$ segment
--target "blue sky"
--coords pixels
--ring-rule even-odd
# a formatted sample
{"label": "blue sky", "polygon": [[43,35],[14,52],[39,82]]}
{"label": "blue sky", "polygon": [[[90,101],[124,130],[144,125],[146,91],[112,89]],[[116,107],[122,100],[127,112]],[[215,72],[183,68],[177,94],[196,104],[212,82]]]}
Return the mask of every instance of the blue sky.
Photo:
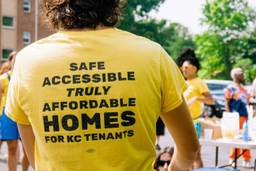
{"label": "blue sky", "polygon": [[[165,2],[160,8],[157,14],[151,14],[154,16],[159,19],[163,18],[169,20],[173,22],[178,22],[184,25],[189,28],[189,31],[194,34],[201,32],[204,28],[200,25],[199,17],[200,19],[202,16],[201,8],[205,0],[166,0]],[[256,9],[256,0],[249,0],[251,5]]]}

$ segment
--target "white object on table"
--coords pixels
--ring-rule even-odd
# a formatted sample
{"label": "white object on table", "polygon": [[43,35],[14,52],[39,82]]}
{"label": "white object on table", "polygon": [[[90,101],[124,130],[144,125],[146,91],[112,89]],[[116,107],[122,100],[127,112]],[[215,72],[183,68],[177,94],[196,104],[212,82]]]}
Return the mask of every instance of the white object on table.
{"label": "white object on table", "polygon": [[213,129],[207,128],[205,128],[204,131],[204,138],[207,140],[211,140],[212,138],[213,133]]}

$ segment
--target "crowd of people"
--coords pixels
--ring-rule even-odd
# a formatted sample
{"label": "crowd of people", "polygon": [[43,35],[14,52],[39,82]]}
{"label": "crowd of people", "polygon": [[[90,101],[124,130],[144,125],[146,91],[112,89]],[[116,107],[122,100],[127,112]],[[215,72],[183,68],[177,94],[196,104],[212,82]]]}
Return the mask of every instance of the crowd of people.
{"label": "crowd of people", "polygon": [[[188,86],[188,87],[184,93],[184,96],[188,105],[194,124],[196,130],[200,124],[198,119],[203,117],[203,106],[206,104],[210,105],[214,104],[214,100],[205,82],[197,77],[197,72],[200,68],[200,63],[192,49],[186,49],[177,59],[177,65],[179,66]],[[230,76],[234,82],[227,86],[223,91],[225,95],[226,103],[225,107],[227,112],[235,112],[239,113],[239,123],[240,129],[243,129],[243,125],[248,119],[248,105],[251,105],[253,109],[252,112],[254,113],[252,114],[255,118],[256,106],[256,77],[254,81],[253,81],[251,90],[247,90],[244,86],[244,73],[243,69],[239,68],[233,68],[231,71]],[[241,149],[243,150],[236,149],[237,155],[242,155],[243,159],[242,166],[248,168],[252,167],[250,151],[246,149]],[[194,163],[192,168],[196,169],[203,167],[203,162],[199,151],[197,155]],[[235,153],[235,149],[232,148],[230,154],[230,164],[234,166]],[[164,130],[163,125],[157,122],[157,130],[161,130],[160,132],[158,131],[157,132],[159,136],[163,136]],[[159,139],[156,142],[156,150],[160,151],[161,147],[159,145]],[[202,131],[199,127],[198,137],[200,138],[200,132]]]}
{"label": "crowd of people", "polygon": [[[37,171],[49,171],[53,170],[70,171],[93,171],[97,170],[116,171],[130,170],[143,171],[155,170],[164,171],[188,171],[194,168],[203,167],[199,143],[200,133],[196,130],[200,125],[198,120],[203,114],[202,104],[213,104],[214,100],[211,95],[207,86],[197,75],[200,68],[200,64],[193,49],[186,49],[179,57],[176,64],[163,48],[158,44],[145,38],[136,35],[116,28],[124,5],[122,0],[72,0],[42,0],[42,8],[49,24],[58,32],[34,43],[19,52],[11,54],[8,62],[2,65],[0,80],[0,101],[2,112],[0,119],[0,137],[1,143],[6,142],[8,146],[8,167],[10,171],[16,171],[18,162],[18,141],[21,140],[25,154],[22,160],[23,171],[27,171],[29,165]],[[249,99],[242,85],[243,79],[243,72],[238,68],[231,71],[231,75],[235,84],[234,88],[229,86],[225,94],[227,101],[227,111],[236,111],[240,113],[241,124],[246,120],[247,114],[240,106],[246,105]],[[164,135],[163,123],[172,136],[176,147],[167,147],[160,150],[159,139],[155,134],[157,119],[163,128],[157,130],[157,135]],[[249,166],[250,153],[247,149],[244,165]],[[156,146],[158,151],[158,156],[156,157]],[[97,106],[94,102],[100,102]]]}

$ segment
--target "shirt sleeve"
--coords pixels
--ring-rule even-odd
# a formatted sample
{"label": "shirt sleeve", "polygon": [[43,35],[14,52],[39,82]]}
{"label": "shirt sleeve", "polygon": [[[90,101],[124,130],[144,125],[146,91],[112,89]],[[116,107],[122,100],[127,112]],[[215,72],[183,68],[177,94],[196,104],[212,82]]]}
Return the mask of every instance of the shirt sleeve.
{"label": "shirt sleeve", "polygon": [[22,108],[20,101],[20,95],[21,91],[20,84],[19,85],[20,80],[19,79],[21,78],[19,74],[20,73],[19,71],[21,63],[19,61],[19,57],[17,54],[15,66],[14,67],[9,85],[6,103],[5,111],[8,117],[9,117],[16,122],[20,124],[30,125],[30,123],[27,117],[27,116]]}
{"label": "shirt sleeve", "polygon": [[164,113],[168,112],[178,107],[183,101],[182,97],[183,93],[187,87],[187,86],[183,77],[178,67],[168,54],[162,49],[161,51],[160,60],[160,64],[161,84],[161,88],[162,98],[161,102],[162,104],[162,108],[161,112]]}
{"label": "shirt sleeve", "polygon": [[208,92],[209,92],[209,90],[207,84],[203,81],[201,79],[200,90],[200,94],[202,94]]}

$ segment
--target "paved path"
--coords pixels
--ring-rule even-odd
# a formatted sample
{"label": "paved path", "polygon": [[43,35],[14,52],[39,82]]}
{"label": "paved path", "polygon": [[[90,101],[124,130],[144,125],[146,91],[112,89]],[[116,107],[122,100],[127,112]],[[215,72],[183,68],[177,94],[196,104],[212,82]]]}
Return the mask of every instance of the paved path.
{"label": "paved path", "polygon": [[[214,167],[215,165],[215,147],[209,146],[203,146],[201,150],[202,159],[205,167]],[[219,165],[224,165],[228,164],[229,160],[229,148],[221,147],[219,149]],[[171,137],[167,131],[166,132],[165,136],[160,138],[160,146],[163,147],[174,144]],[[238,169],[240,169],[240,171],[253,171],[253,169],[246,169],[242,167],[242,161],[241,157],[238,161]],[[256,157],[256,150],[253,150],[251,155],[253,156],[252,159],[255,159]]]}
{"label": "paved path", "polygon": [[[6,159],[4,159],[4,155],[5,157],[7,153],[7,144],[4,142],[2,145],[0,153],[0,171],[8,171],[7,162],[6,164]],[[22,171],[21,165],[19,163],[18,168],[17,170],[19,171]],[[28,171],[32,171],[34,170],[30,167]],[[22,156],[22,152],[20,149],[20,156]],[[19,144],[20,146],[21,148],[21,144]]]}

